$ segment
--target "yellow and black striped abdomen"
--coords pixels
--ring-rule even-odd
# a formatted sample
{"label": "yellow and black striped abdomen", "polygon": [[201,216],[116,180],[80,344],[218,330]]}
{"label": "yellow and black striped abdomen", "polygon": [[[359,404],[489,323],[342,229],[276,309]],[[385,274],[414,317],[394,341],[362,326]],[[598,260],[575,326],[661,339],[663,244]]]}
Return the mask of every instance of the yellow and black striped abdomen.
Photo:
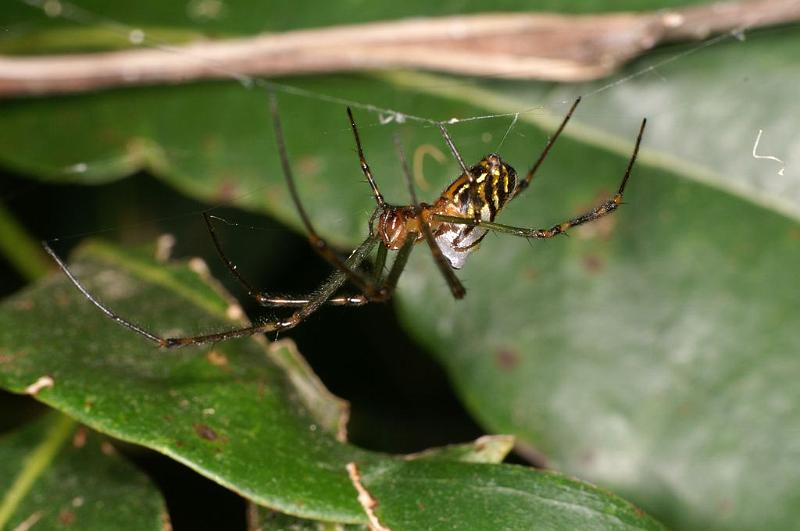
{"label": "yellow and black striped abdomen", "polygon": [[498,213],[506,204],[511,197],[516,186],[516,172],[512,167],[506,164],[496,154],[489,154],[470,170],[470,175],[463,174],[447,187],[440,198],[440,204],[447,204],[448,215],[458,215],[470,218],[474,218],[476,211],[480,213],[480,218],[486,221],[493,221]]}
{"label": "yellow and black striped abdomen", "polygon": [[[496,154],[489,154],[470,170],[469,175],[463,174],[447,187],[433,208],[434,213],[443,215],[461,217],[472,220],[477,216],[483,221],[494,221],[496,216],[512,197],[516,186],[516,172],[512,167],[507,165]],[[460,269],[469,253],[477,249],[487,230],[474,225],[444,222],[435,227],[435,240],[453,268]]]}

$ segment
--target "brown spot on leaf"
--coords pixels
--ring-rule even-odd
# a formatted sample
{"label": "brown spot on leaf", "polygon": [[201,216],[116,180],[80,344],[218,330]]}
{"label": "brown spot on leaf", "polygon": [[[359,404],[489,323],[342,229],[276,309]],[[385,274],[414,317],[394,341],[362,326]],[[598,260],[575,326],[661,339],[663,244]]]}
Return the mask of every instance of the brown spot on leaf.
{"label": "brown spot on leaf", "polygon": [[100,449],[103,454],[107,456],[112,456],[117,454],[116,450],[113,445],[109,442],[108,441],[104,441],[101,445]]}
{"label": "brown spot on leaf", "polygon": [[297,167],[298,175],[308,177],[318,175],[321,170],[321,163],[319,157],[308,155],[303,155],[297,161]]}
{"label": "brown spot on leaf", "polygon": [[517,367],[519,363],[519,354],[514,350],[510,348],[500,348],[495,351],[495,362],[500,369],[506,371],[510,371]]}
{"label": "brown spot on leaf", "polygon": [[579,461],[583,466],[588,467],[592,465],[596,458],[596,453],[592,450],[587,450],[582,453],[579,457]]}
{"label": "brown spot on leaf", "polygon": [[718,505],[720,512],[725,514],[729,514],[733,511],[734,507],[734,502],[730,499],[726,498],[719,501]]}
{"label": "brown spot on leaf", "polygon": [[529,266],[523,269],[523,277],[527,280],[534,280],[539,276],[539,272],[538,269]]}
{"label": "brown spot on leaf", "polygon": [[75,448],[82,448],[85,446],[87,439],[87,430],[83,427],[79,427],[76,431],[73,437],[72,443]]}
{"label": "brown spot on leaf", "polygon": [[212,428],[207,425],[200,423],[196,423],[194,426],[196,433],[202,438],[211,441],[217,440],[218,436],[216,432]]}
{"label": "brown spot on leaf", "polygon": [[62,307],[66,307],[70,305],[71,301],[70,297],[68,296],[66,292],[60,292],[56,294],[55,299],[56,305]]}
{"label": "brown spot on leaf", "polygon": [[238,186],[235,179],[224,179],[216,190],[214,195],[215,201],[226,203],[235,198],[238,194]]}
{"label": "brown spot on leaf", "polygon": [[584,269],[591,274],[597,274],[601,272],[605,269],[605,261],[600,257],[596,255],[589,255],[584,257],[583,262]]}
{"label": "brown spot on leaf", "polygon": [[70,525],[74,523],[76,519],[75,513],[71,511],[67,510],[63,510],[59,513],[58,520],[62,525]]}
{"label": "brown spot on leaf", "polygon": [[34,300],[26,299],[18,299],[13,303],[13,307],[17,310],[24,311],[28,311],[32,310],[35,306]]}

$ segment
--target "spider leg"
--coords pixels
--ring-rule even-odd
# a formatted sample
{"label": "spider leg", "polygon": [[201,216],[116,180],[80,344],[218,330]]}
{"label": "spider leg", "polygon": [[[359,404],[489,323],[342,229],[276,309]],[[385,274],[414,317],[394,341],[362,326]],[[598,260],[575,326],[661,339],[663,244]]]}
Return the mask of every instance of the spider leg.
{"label": "spider leg", "polygon": [[[273,295],[262,300],[261,305],[265,307],[283,308],[290,307],[301,307],[309,303],[311,296],[289,296]],[[333,306],[345,306],[352,307],[361,306],[371,302],[364,294],[349,294],[330,298],[323,304]]]}
{"label": "spider leg", "polygon": [[[344,269],[338,269],[331,275],[306,303],[286,318],[265,322],[247,327],[239,328],[211,334],[194,336],[171,338],[166,338],[162,340],[161,346],[167,348],[206,343],[214,343],[234,338],[249,336],[254,334],[278,331],[283,331],[293,328],[318,309],[349,279]],[[378,241],[374,236],[370,235],[350,256],[344,263],[347,268],[355,268],[364,261]]]}
{"label": "spider leg", "polygon": [[[467,177],[470,184],[475,184],[476,179],[470,170],[466,165],[463,158],[454,143],[445,126],[442,122],[439,122],[439,128],[448,146],[462,169],[463,174]],[[480,220],[480,212],[476,209],[473,217],[476,223]],[[463,298],[464,292],[458,297],[455,292],[453,293],[456,298]],[[437,253],[441,256],[441,250],[433,251],[435,256]],[[448,281],[452,289],[453,285],[450,278]],[[441,263],[437,258],[437,264]],[[443,266],[439,265],[441,271]],[[451,268],[447,265],[448,270]],[[426,241],[428,238],[426,234]],[[451,277],[455,275],[452,273]],[[448,277],[447,273],[445,276]]]}
{"label": "spider leg", "polygon": [[[77,289],[104,314],[119,324],[155,343],[162,348],[171,348],[208,343],[215,343],[229,339],[249,336],[260,333],[287,330],[297,325],[323,305],[349,278],[342,270],[335,271],[326,281],[319,290],[288,318],[265,322],[250,326],[228,330],[211,334],[180,337],[161,337],[122,317],[117,314],[88,291],[50,247],[43,241],[44,250],[51,256]],[[363,262],[378,241],[374,236],[370,235],[350,256],[345,262],[348,267],[356,267]]]}
{"label": "spider leg", "polygon": [[[262,306],[269,307],[300,307],[310,302],[311,296],[291,296],[269,295],[261,291],[257,296],[257,300]],[[355,294],[348,294],[332,297],[325,302],[326,305],[339,306],[360,306],[372,302],[364,293],[357,293]],[[380,283],[386,260],[388,249],[384,244],[379,245],[374,268],[374,278],[376,283]],[[392,294],[387,293],[387,298]]]}
{"label": "spider leg", "polygon": [[223,250],[215,229],[211,220],[215,217],[210,215],[206,212],[202,213],[210,236],[218,255],[229,271],[233,276],[247,292],[250,297],[261,303],[263,299],[267,298],[266,294],[253,288],[253,287],[240,273],[237,266],[228,258]]}
{"label": "spider leg", "polygon": [[123,327],[127,328],[151,341],[162,344],[164,340],[135,323],[120,316],[106,306],[95,297],[85,288],[61,259],[50,247],[46,241],[42,241],[42,245],[44,249],[52,258],[76,288],[80,291],[82,295],[98,308],[101,312]]}
{"label": "spider leg", "polygon": [[373,279],[346,264],[316,231],[300,199],[289,161],[281,122],[278,110],[277,98],[273,92],[269,90],[270,111],[272,115],[277,147],[283,173],[294,204],[308,233],[308,237],[313,249],[332,266],[344,273],[347,277],[359,290],[364,292],[370,299],[386,299],[386,294],[383,289],[377,286]]}
{"label": "spider leg", "polygon": [[444,124],[440,122],[438,125],[443,136],[451,152],[458,162],[461,168],[463,173],[467,176],[470,183],[472,183],[476,180],[474,176],[466,165],[462,156],[453,141]]}
{"label": "spider leg", "polygon": [[498,232],[527,238],[540,239],[552,238],[565,232],[572,227],[596,220],[615,211],[622,203],[624,191],[632,171],[639,149],[647,119],[642,121],[633,152],[622,180],[617,192],[613,198],[606,201],[592,210],[581,215],[546,229],[532,229],[512,226],[480,220],[476,223],[473,219],[435,214],[434,219],[442,222],[475,226],[479,224],[481,228]]}
{"label": "spider leg", "polygon": [[580,96],[575,101],[553,135],[548,140],[544,148],[536,161],[529,170],[526,176],[518,185],[509,201],[512,200],[528,188],[536,172],[548,154],[551,148],[569,121],[581,100]]}
{"label": "spider leg", "polygon": [[[266,307],[298,307],[309,303],[309,297],[302,298],[282,295],[274,295],[254,288],[251,283],[244,278],[239,271],[237,266],[229,259],[223,250],[212,221],[214,219],[222,219],[204,212],[203,214],[206,226],[218,255],[231,274],[257,303]],[[328,299],[325,304],[339,306],[360,306],[370,301],[363,293],[354,295],[344,295]],[[385,251],[382,256],[385,262]]]}
{"label": "spider leg", "polygon": [[[380,244],[376,260],[376,279],[386,291],[386,298],[390,297],[395,289],[400,275],[404,269],[416,238],[414,234],[410,234],[406,244],[399,250],[390,270],[385,279],[381,280],[381,275],[386,258],[388,249],[385,245]],[[382,302],[384,298],[372,300],[362,293],[342,295],[328,299],[325,304],[337,306],[360,306],[370,302]],[[281,307],[300,306],[308,304],[312,297],[288,297],[272,296],[261,304],[265,306]]]}
{"label": "spider leg", "polygon": [[385,203],[384,199],[379,189],[369,166],[365,158],[357,126],[350,107],[347,107],[347,112],[356,143],[361,168],[373,192],[378,207],[384,207]]}
{"label": "spider leg", "polygon": [[466,295],[466,290],[447,261],[437,243],[433,235],[429,225],[422,214],[422,208],[419,204],[404,151],[398,137],[396,135],[394,140],[403,171],[403,173],[422,233],[438,268],[445,279],[455,299],[462,299]]}
{"label": "spider leg", "polygon": [[374,278],[375,282],[380,282],[383,275],[385,265],[388,252],[388,249],[384,244],[379,245],[374,266]]}

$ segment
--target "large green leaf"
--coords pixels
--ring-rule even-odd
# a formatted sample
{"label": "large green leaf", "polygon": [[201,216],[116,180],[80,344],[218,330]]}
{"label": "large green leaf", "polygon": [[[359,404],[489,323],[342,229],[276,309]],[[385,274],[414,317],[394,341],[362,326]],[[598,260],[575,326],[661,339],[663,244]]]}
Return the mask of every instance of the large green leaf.
{"label": "large green leaf", "polygon": [[[342,442],[334,436],[346,420],[340,401],[329,395],[290,345],[273,343],[265,353],[264,340],[244,339],[213,346],[164,351],[103,316],[60,273],[8,300],[0,309],[0,386],[12,391],[34,393],[36,398],[107,434],[155,449],[182,462],[227,487],[263,505],[301,517],[345,523],[367,522],[345,465],[352,462],[364,467],[385,468],[425,483],[430,478],[430,494],[420,494],[416,488],[406,487],[386,507],[412,506],[412,500],[425,500],[430,496],[455,490],[453,504],[416,516],[433,523],[450,511],[467,513],[471,498],[466,495],[477,474],[495,474],[513,487],[530,495],[526,510],[530,519],[549,510],[537,501],[541,495],[566,503],[557,526],[565,529],[582,514],[587,525],[602,526],[612,520],[631,528],[658,528],[657,524],[631,505],[597,489],[555,475],[503,465],[468,463],[447,472],[448,485],[439,484],[443,472],[433,467],[429,475],[417,461],[444,462],[449,457],[481,459],[481,444],[470,451],[451,447],[440,454],[405,459],[368,452]],[[139,253],[121,253],[106,245],[96,244],[84,248],[75,270],[100,297],[122,314],[163,334],[181,334],[235,326],[239,322],[224,318],[230,305],[202,275],[185,266],[158,264]],[[488,528],[506,512],[502,490],[487,498],[482,522],[456,517],[453,525],[472,523]],[[491,439],[488,446],[508,449],[507,439]],[[502,459],[503,449],[491,451],[482,460]],[[587,503],[570,504],[588,491]]]}
{"label": "large green leaf", "polygon": [[[708,46],[670,48],[633,64],[619,79],[586,86],[562,87],[540,83],[476,82],[404,73],[367,79],[346,77],[288,81],[302,89],[437,119],[544,108],[522,113],[506,137],[513,116],[461,123],[450,129],[467,158],[473,160],[502,144],[502,155],[522,171],[543,143],[543,134],[527,123],[552,125],[575,94],[589,95],[532,188],[500,217],[504,223],[544,227],[585,209],[614,188],[640,117],[650,118],[641,159],[621,213],[557,241],[528,244],[509,238],[488,238],[461,273],[470,292],[464,302],[454,303],[428,257],[414,256],[400,287],[401,308],[409,327],[447,367],[469,408],[493,431],[512,432],[547,457],[550,465],[621,491],[677,526],[731,528],[793,525],[797,518],[799,398],[796,387],[800,338],[792,326],[800,314],[797,233],[800,151],[796,147],[795,63],[800,31],[792,27],[747,35],[744,41],[729,37]],[[231,84],[209,83],[190,86],[113,91],[96,95],[4,103],[0,121],[0,158],[7,164],[44,178],[93,182],[123,176],[143,164],[178,189],[213,203],[232,198],[238,206],[265,211],[298,225],[278,170],[263,93]],[[328,101],[281,94],[289,144],[306,204],[326,236],[340,242],[356,242],[364,233],[371,200],[358,169],[342,107]],[[399,129],[410,153],[424,144],[442,146],[435,129],[415,122],[379,127],[379,116],[356,109],[368,158],[389,201],[406,202],[390,135]],[[208,22],[208,31],[237,33],[420,13],[411,2],[390,12],[374,4],[355,14],[313,8],[259,16],[256,5],[244,21],[237,2],[227,19]],[[181,14],[85,4],[128,24],[196,28]],[[426,161],[427,201],[456,173],[455,164],[437,165]],[[571,10],[665,7],[663,2],[570,3]],[[758,130],[765,131],[757,153],[779,156],[785,165],[752,156]],[[557,7],[546,2],[506,7],[522,9]],[[443,14],[460,8],[440,2]]]}
{"label": "large green leaf", "polygon": [[[543,473],[531,476],[530,470],[520,466],[470,465],[459,462],[433,460],[404,463],[402,467],[393,466],[367,467],[361,470],[363,485],[376,503],[374,513],[380,523],[391,529],[467,529],[476,530],[521,529],[633,529],[651,525],[641,513],[632,512],[628,503],[588,487],[581,488],[577,482],[559,475]],[[484,516],[491,511],[495,516],[490,520]],[[428,479],[420,482],[420,476]]]}
{"label": "large green leaf", "polygon": [[[561,476],[544,474],[531,475],[525,467],[516,466],[500,467],[488,465],[477,467],[460,462],[433,460],[420,460],[399,465],[387,465],[359,468],[361,484],[374,504],[374,522],[389,529],[439,530],[456,529],[485,530],[513,529],[637,529],[645,525],[640,514],[632,513],[627,503],[591,488],[581,489],[575,481]],[[248,514],[252,529],[286,529],[323,531],[330,528],[321,523],[297,519],[254,507]],[[495,515],[491,520],[485,517],[489,512]]]}
{"label": "large green leaf", "polygon": [[79,426],[73,419],[51,412],[42,418],[0,438],[0,529],[58,529],[69,527],[84,530],[161,530],[170,527],[164,501],[158,491],[146,476],[115,453],[114,449],[98,435]]}
{"label": "large green leaf", "polygon": [[[675,524],[688,527],[786,527],[796,520],[799,508],[793,501],[798,488],[796,432],[800,429],[800,394],[795,383],[800,374],[800,337],[795,326],[800,316],[800,278],[792,264],[800,263],[796,223],[737,199],[663,173],[639,168],[624,209],[612,220],[576,232],[572,238],[530,246],[508,239],[488,241],[464,271],[469,286],[478,285],[457,308],[443,296],[430,296],[437,280],[435,268],[422,261],[417,290],[406,290],[401,300],[406,321],[447,367],[467,404],[490,429],[515,433],[546,456],[548,465],[610,487],[631,497]],[[543,180],[535,191],[550,204],[528,197],[550,221],[582,208],[591,198]],[[611,176],[615,165],[604,155],[592,152],[589,161],[573,162],[582,175],[592,170]]]}

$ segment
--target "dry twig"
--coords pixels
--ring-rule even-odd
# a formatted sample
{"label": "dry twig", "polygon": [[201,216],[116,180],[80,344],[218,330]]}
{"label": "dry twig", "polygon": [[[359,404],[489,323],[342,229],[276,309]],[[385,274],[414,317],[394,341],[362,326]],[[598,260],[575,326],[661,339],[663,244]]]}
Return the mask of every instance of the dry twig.
{"label": "dry twig", "polygon": [[629,60],[663,42],[704,39],[715,33],[744,30],[800,20],[800,0],[744,0],[653,12],[592,15],[565,15],[534,13],[512,13],[413,19],[258,35],[245,38],[197,42],[173,47],[174,54],[151,48],[112,52],[29,57],[0,57],[0,97],[75,92],[130,85],[182,83],[199,79],[245,76],[274,76],[347,71],[405,68],[425,69],[465,75],[568,81],[583,81],[607,76]]}

